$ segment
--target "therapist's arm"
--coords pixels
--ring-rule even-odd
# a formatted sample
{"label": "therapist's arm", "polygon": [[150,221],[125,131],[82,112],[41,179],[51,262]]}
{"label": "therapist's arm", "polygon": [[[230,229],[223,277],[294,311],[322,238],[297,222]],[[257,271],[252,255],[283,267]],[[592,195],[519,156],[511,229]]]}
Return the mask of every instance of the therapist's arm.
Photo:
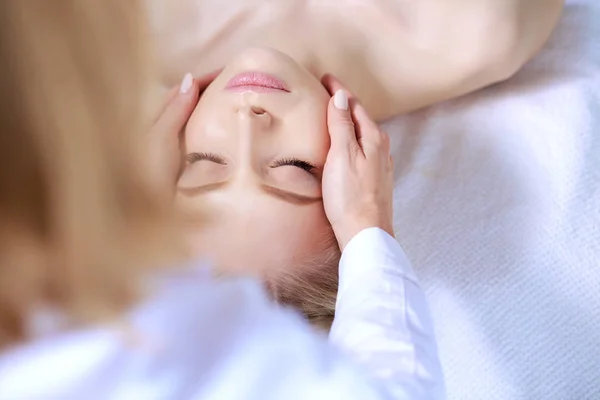
{"label": "therapist's arm", "polygon": [[396,398],[411,399],[441,399],[445,398],[444,381],[438,355],[434,331],[426,299],[408,259],[395,239],[379,228],[369,228],[360,232],[345,246],[340,263],[340,277],[335,319],[330,334],[330,341],[361,365],[369,376],[384,385]]}
{"label": "therapist's arm", "polygon": [[393,170],[388,136],[373,122],[357,99],[334,78],[330,76],[323,79],[323,83],[333,96],[328,107],[328,128],[331,144],[323,172],[323,199],[325,211],[338,241],[342,254],[339,268],[339,288],[335,316],[329,340],[363,367],[366,374],[384,385],[396,398],[411,399],[444,399],[444,385],[432,323],[426,300],[408,260],[393,236]]}

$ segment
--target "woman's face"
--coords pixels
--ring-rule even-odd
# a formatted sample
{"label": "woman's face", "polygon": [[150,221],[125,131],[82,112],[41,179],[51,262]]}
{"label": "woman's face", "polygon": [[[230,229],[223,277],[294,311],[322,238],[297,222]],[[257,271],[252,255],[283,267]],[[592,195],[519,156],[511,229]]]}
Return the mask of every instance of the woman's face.
{"label": "woman's face", "polygon": [[190,242],[197,253],[212,260],[222,269],[229,272],[274,277],[281,271],[318,255],[331,240],[332,233],[324,212],[321,193],[321,174],[329,147],[326,119],[327,105],[330,97],[319,81],[288,56],[274,50],[261,48],[247,50],[230,63],[204,93],[190,119],[185,132],[186,165],[178,184],[177,202],[187,214]]}

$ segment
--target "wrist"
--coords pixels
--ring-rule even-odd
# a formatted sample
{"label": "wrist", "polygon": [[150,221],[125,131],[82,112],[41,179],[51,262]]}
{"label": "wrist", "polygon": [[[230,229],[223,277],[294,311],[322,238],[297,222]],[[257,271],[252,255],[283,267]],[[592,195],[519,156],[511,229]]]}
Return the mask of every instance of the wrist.
{"label": "wrist", "polygon": [[347,221],[346,223],[333,226],[333,230],[339,245],[340,250],[343,251],[344,249],[351,240],[362,231],[369,228],[378,228],[383,230],[391,236],[395,237],[392,223],[387,221],[376,221],[367,219],[365,220],[359,220]]}

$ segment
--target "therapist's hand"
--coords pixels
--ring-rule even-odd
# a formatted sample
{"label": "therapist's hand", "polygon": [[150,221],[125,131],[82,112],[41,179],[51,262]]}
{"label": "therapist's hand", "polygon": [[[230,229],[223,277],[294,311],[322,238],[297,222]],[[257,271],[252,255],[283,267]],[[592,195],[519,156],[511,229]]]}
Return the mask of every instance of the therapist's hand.
{"label": "therapist's hand", "polygon": [[393,236],[393,168],[390,152],[389,138],[368,115],[357,99],[335,78],[329,75],[323,78],[323,83],[332,96],[328,106],[327,123],[331,141],[331,145],[324,168],[322,181],[324,208],[342,251],[354,236],[362,230],[371,227],[378,227]]}
{"label": "therapist's hand", "polygon": [[151,175],[160,188],[173,194],[182,164],[182,136],[183,130],[198,102],[201,93],[216,77],[221,72],[219,70],[195,79],[191,74],[186,74],[180,85],[171,89],[161,110],[149,133],[149,148],[151,159]]}

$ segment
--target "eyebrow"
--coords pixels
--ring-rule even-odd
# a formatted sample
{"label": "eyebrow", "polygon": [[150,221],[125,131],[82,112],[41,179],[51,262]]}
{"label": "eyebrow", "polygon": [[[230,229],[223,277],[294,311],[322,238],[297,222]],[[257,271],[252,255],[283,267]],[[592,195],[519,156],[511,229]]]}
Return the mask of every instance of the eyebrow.
{"label": "eyebrow", "polygon": [[[262,191],[271,196],[292,204],[303,205],[312,204],[323,200],[321,196],[315,196],[317,197],[303,195],[268,185],[260,185]],[[190,196],[194,196],[217,190],[225,186],[230,182],[224,181],[198,187],[186,188],[178,188],[178,191]]]}

